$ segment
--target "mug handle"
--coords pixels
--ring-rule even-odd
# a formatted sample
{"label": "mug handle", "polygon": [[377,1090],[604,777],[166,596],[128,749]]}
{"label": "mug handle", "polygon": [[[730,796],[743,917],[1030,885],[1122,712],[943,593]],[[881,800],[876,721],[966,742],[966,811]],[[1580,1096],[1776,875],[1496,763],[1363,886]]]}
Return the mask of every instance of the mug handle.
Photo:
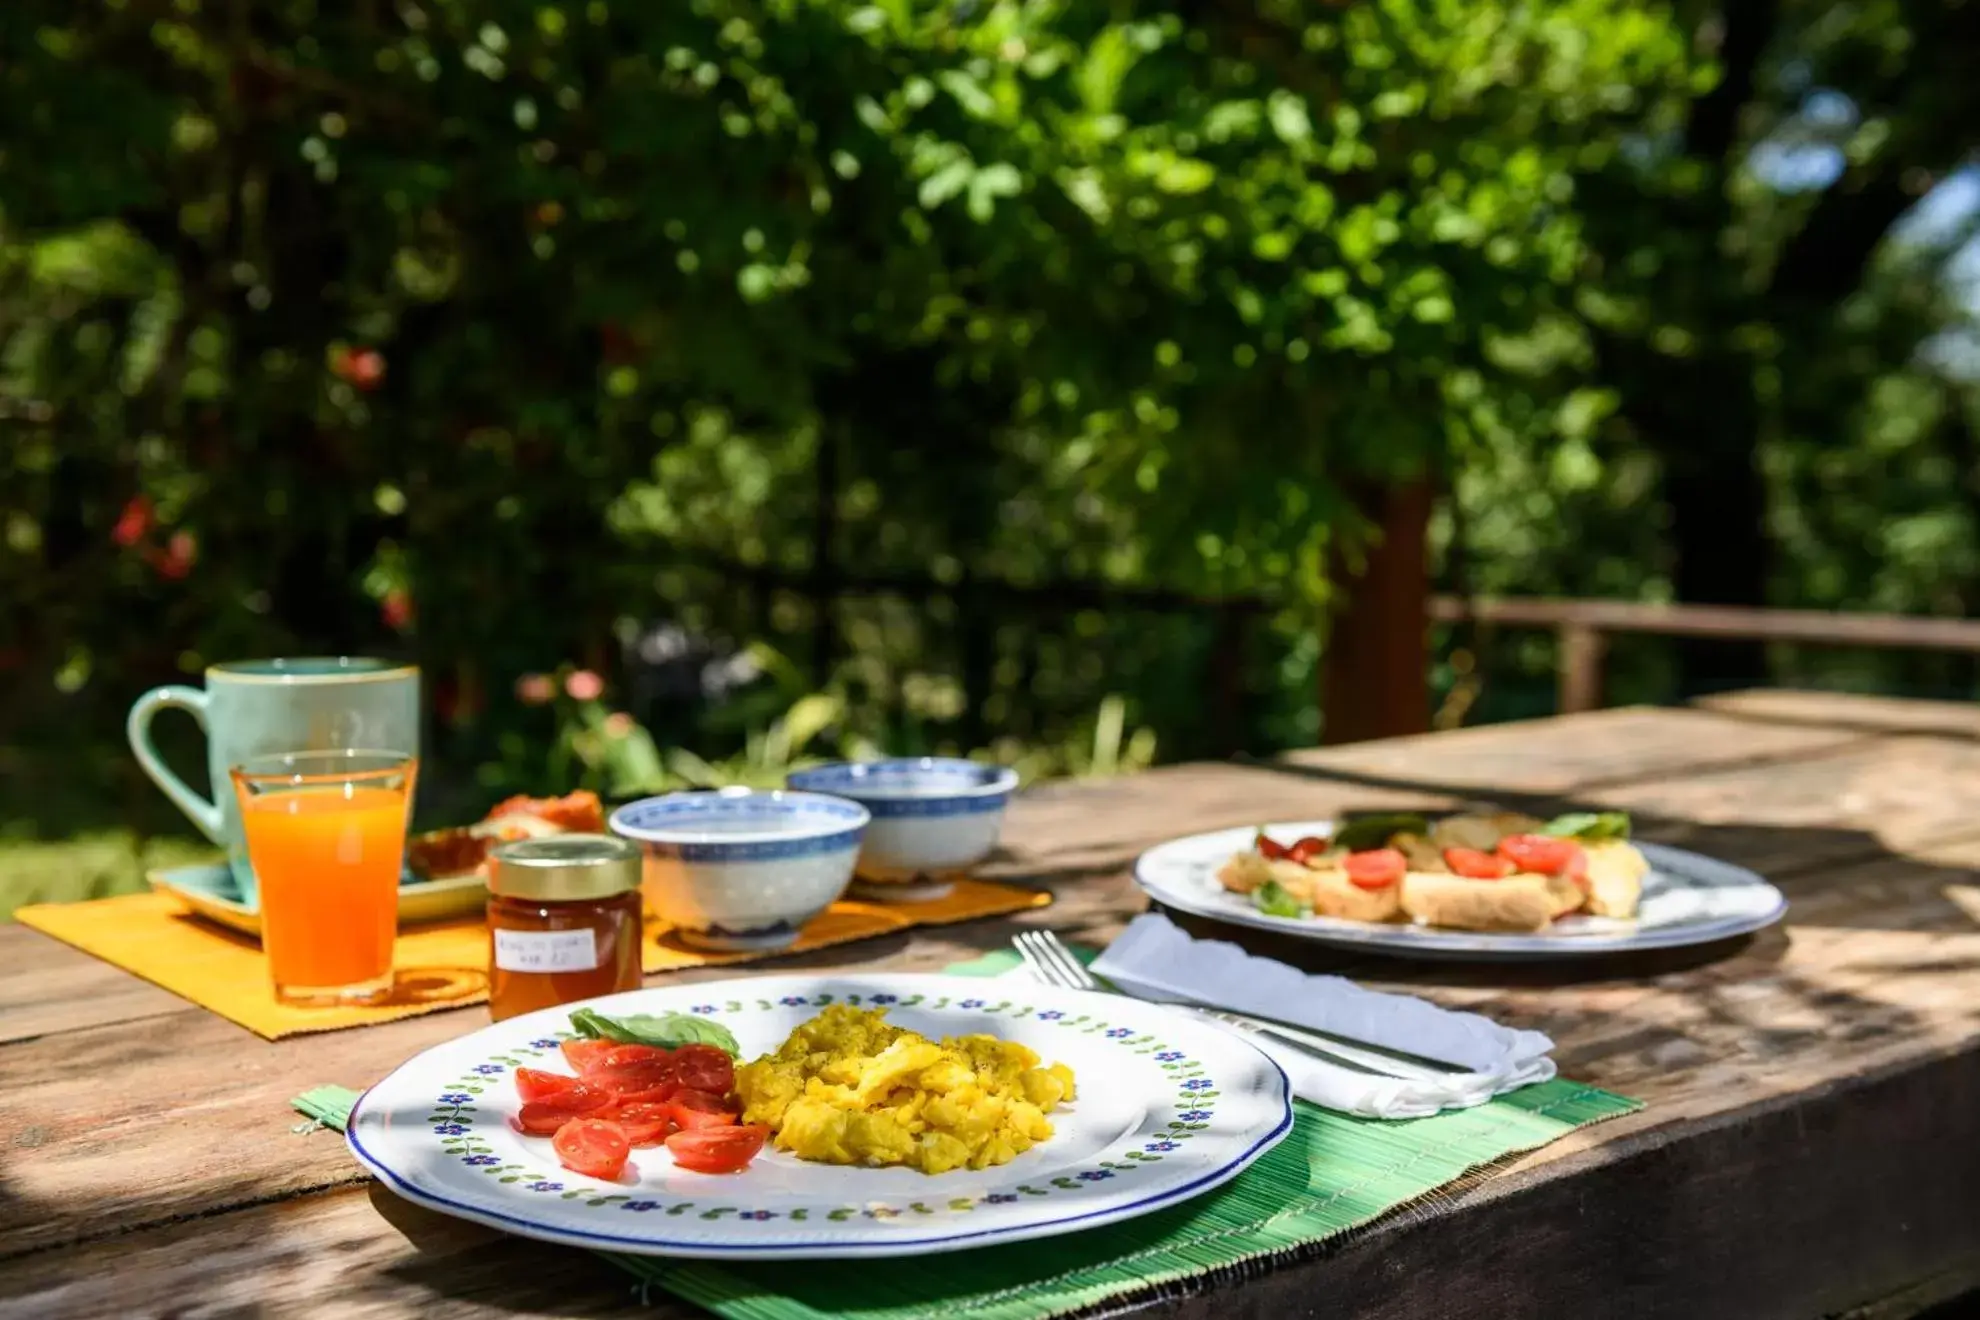
{"label": "mug handle", "polygon": [[151,744],[150,727],[153,717],[162,710],[173,708],[186,710],[207,733],[208,694],[203,690],[182,686],[167,686],[149,690],[134,704],[127,719],[127,736],[133,752],[142,767],[158,786],[215,844],[225,846],[221,811],[213,802],[197,794],[167,767]]}

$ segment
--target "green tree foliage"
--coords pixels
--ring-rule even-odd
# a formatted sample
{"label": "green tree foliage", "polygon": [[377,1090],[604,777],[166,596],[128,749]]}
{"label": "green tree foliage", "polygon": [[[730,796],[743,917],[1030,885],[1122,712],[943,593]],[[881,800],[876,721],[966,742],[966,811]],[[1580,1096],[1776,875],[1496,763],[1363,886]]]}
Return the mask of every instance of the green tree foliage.
{"label": "green tree foliage", "polygon": [[[1973,456],[1958,387],[1918,351],[1958,311],[1945,305],[1945,260],[1970,234],[1905,235],[1898,223],[1926,192],[1971,155],[1980,91],[1970,74],[1980,56],[1980,11],[1944,0],[1870,0],[1864,3],[1756,2],[1682,7],[1708,65],[1687,98],[1580,183],[1589,265],[1574,304],[1588,330],[1596,375],[1615,405],[1590,447],[1636,486],[1650,464],[1668,523],[1654,545],[1665,589],[1681,600],[1730,603],[1947,610],[1973,601],[1971,494],[1945,500]],[[1768,673],[1760,647],[1701,644],[1683,649],[1677,682],[1686,690],[1754,682]]]}
{"label": "green tree foliage", "polygon": [[[1616,0],[1243,6],[700,0],[674,5],[494,3],[22,3],[0,15],[0,209],[5,237],[7,466],[6,655],[25,706],[55,680],[105,727],[136,686],[229,654],[404,646],[430,667],[444,720],[472,748],[514,724],[513,679],[565,659],[610,668],[615,634],[662,609],[741,636],[815,640],[816,679],[854,687],[853,720],[886,737],[919,720],[932,738],[1056,735],[1121,687],[1153,721],[1188,729],[1200,702],[1202,631],[1081,608],[1029,619],[984,584],[1071,580],[1277,596],[1290,636],[1311,631],[1328,539],[1357,533],[1350,486],[1435,472],[1480,429],[1537,447],[1587,424],[1588,402],[1560,394],[1533,364],[1588,253],[1576,177],[1606,165],[1691,79],[1684,33],[1662,10]],[[806,587],[912,572],[952,587],[941,597],[850,604],[821,618]]]}

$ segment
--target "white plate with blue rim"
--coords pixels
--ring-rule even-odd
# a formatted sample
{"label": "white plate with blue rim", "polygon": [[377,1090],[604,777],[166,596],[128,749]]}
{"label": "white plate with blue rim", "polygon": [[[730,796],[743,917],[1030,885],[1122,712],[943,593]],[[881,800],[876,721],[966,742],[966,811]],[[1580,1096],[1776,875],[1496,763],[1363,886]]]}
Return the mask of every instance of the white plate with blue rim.
{"label": "white plate with blue rim", "polygon": [[910,1256],[1055,1235],[1128,1219],[1188,1200],[1230,1180],[1282,1139],[1292,1126],[1290,1085],[1275,1063],[1236,1035],[1159,1005],[1109,995],[927,975],[754,977],[642,990],[588,1002],[605,1014],[685,1012],[714,1018],[736,1035],[745,1061],[776,1049],[794,1028],[832,1003],[885,1008],[889,1021],[932,1038],[983,1033],[1018,1042],[1075,1072],[1076,1099],[1050,1112],[1055,1134],[1003,1166],[930,1175],[907,1169],[827,1166],[767,1148],[741,1173],[715,1177],[677,1169],[664,1149],[636,1150],[621,1181],[607,1182],[561,1169],[548,1139],[521,1135],[510,1123],[520,1105],[512,1075],[519,1066],[567,1072],[557,1046],[569,1033],[569,1005],[516,1017],[429,1049],[402,1065],[361,1097],[348,1120],[347,1143],[360,1162],[399,1195],[435,1210],[522,1235],[591,1249],[724,1260]]}
{"label": "white plate with blue rim", "polygon": [[1328,836],[1336,821],[1277,822],[1204,833],[1166,842],[1141,855],[1133,870],[1137,884],[1160,904],[1185,913],[1366,953],[1471,960],[1549,960],[1708,944],[1757,931],[1779,920],[1788,906],[1782,892],[1751,870],[1685,850],[1636,842],[1650,866],[1635,919],[1575,915],[1559,919],[1543,932],[1532,934],[1466,931],[1406,923],[1375,923],[1316,916],[1283,917],[1262,913],[1244,896],[1223,889],[1216,874],[1234,853],[1251,849],[1259,829],[1280,840]]}
{"label": "white plate with blue rim", "polygon": [[862,804],[872,816],[858,855],[853,893],[862,898],[899,902],[931,901],[951,893],[955,879],[985,859],[996,846],[1006,808],[1019,780],[1015,769],[957,758],[921,757],[828,764],[792,772],[786,779],[791,788],[841,797]]}

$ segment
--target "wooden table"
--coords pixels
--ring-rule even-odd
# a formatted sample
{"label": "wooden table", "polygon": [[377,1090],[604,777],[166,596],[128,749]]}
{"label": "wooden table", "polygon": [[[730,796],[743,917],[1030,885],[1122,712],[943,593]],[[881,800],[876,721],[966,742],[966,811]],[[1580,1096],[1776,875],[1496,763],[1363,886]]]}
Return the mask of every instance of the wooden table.
{"label": "wooden table", "polygon": [[[1376,803],[1443,803],[1475,797],[1627,807],[1646,835],[1757,867],[1789,892],[1788,925],[1705,953],[1555,968],[1332,962],[1332,966],[1554,1034],[1565,1073],[1647,1100],[1645,1112],[1571,1137],[1463,1190],[1441,1196],[1242,1286],[1152,1307],[1149,1314],[1240,1316],[1669,1315],[1746,1317],[1908,1313],[1980,1284],[1980,710],[1967,707],[1758,692],[1678,710],[1624,709],[1300,754],[1272,764],[1178,766],[1119,781],[1047,786],[1014,805],[998,872],[1055,890],[1056,906],[1025,918],[875,942],[769,966],[933,968],[1002,944],[1025,922],[1103,941],[1143,904],[1126,871],[1138,850],[1180,832]],[[480,1009],[272,1043],[24,928],[0,928],[0,1316],[92,1314],[685,1314],[667,1298],[642,1308],[618,1273],[584,1253],[508,1238],[406,1205],[362,1177],[334,1134],[293,1135],[288,1098],[322,1081],[361,1086],[413,1052],[481,1024]],[[1328,956],[1269,942],[1263,949],[1320,968]]]}

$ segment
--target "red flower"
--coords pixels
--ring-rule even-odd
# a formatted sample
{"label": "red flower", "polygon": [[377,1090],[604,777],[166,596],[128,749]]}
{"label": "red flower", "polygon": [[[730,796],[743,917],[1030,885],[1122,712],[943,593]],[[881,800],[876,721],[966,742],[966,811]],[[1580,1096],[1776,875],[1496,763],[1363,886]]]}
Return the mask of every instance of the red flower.
{"label": "red flower", "polygon": [[118,546],[127,548],[136,544],[152,526],[153,510],[150,500],[145,495],[136,495],[131,498],[124,507],[112,530],[112,539]]}
{"label": "red flower", "polygon": [[573,700],[586,701],[595,700],[603,693],[605,685],[601,676],[591,670],[576,670],[565,679],[565,691]]}
{"label": "red flower", "polygon": [[414,616],[413,604],[409,594],[404,589],[395,587],[387,591],[380,601],[381,617],[387,626],[397,631],[403,631],[412,624]]}
{"label": "red flower", "polygon": [[338,351],[332,358],[332,371],[339,377],[361,391],[369,392],[375,390],[384,380],[386,365],[382,354],[371,348],[346,348]]}
{"label": "red flower", "polygon": [[178,531],[171,536],[163,550],[149,546],[144,553],[146,560],[161,577],[170,580],[182,580],[189,575],[197,560],[197,541],[190,532]]}

